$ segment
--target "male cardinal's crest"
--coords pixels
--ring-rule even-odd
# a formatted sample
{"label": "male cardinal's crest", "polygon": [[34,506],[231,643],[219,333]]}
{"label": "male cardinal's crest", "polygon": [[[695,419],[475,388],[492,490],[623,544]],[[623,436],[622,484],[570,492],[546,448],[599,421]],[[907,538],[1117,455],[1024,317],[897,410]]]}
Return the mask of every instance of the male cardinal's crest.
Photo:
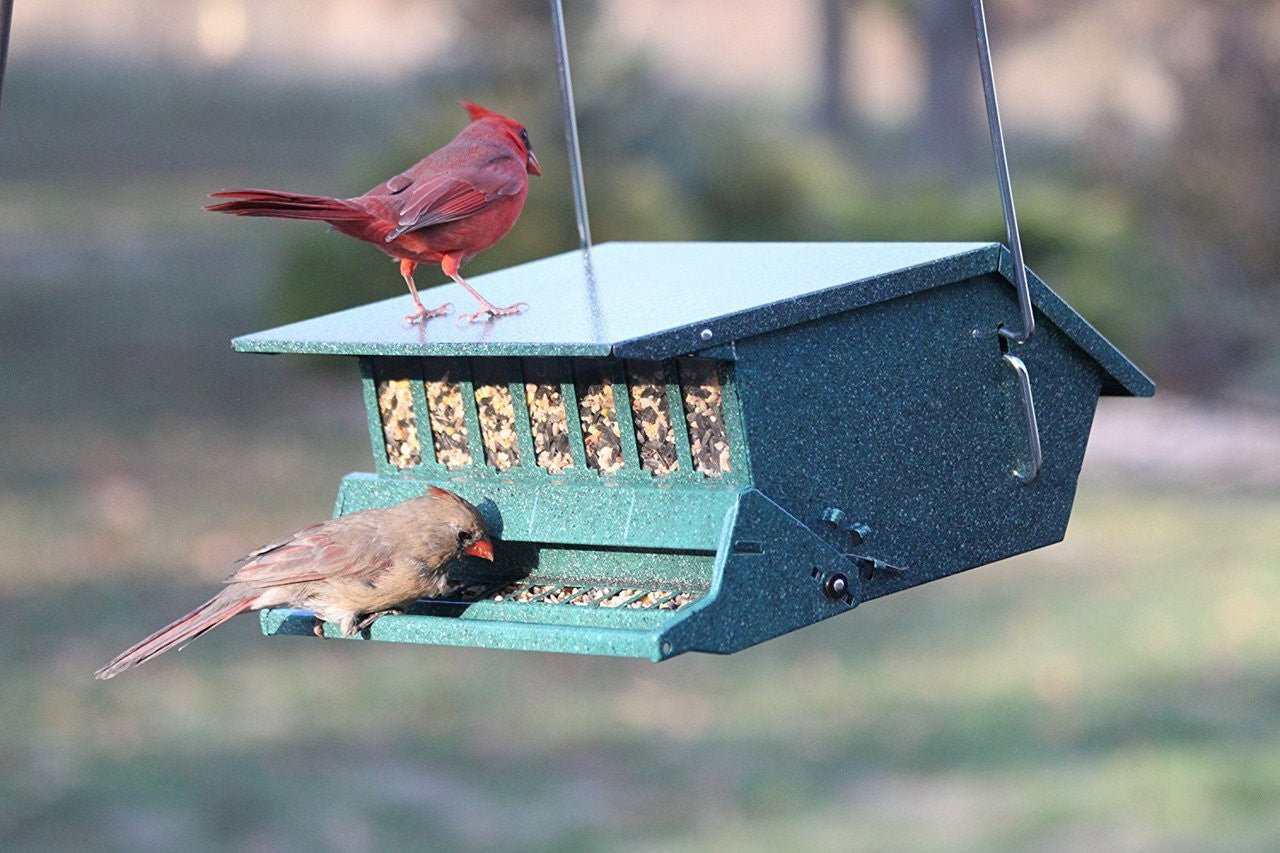
{"label": "male cardinal's crest", "polygon": [[488,117],[493,117],[501,119],[505,119],[505,117],[473,102],[463,99],[458,102],[467,110],[473,121]]}

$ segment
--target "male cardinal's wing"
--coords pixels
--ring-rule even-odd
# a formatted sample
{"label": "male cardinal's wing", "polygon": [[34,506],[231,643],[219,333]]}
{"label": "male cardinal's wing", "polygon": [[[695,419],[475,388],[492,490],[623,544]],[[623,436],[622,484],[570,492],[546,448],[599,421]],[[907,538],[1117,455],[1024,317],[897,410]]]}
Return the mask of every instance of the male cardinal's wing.
{"label": "male cardinal's wing", "polygon": [[460,219],[473,215],[499,200],[518,194],[527,181],[526,169],[512,156],[497,156],[484,162],[446,169],[433,169],[427,173],[415,176],[412,170],[397,176],[366,194],[365,198],[375,198],[387,204],[396,217],[397,225],[385,238],[388,242],[409,231]]}
{"label": "male cardinal's wing", "polygon": [[416,182],[405,190],[403,196],[403,206],[398,210],[397,225],[387,236],[388,242],[408,231],[464,218],[482,210],[502,195],[488,193],[463,180],[447,176],[435,176],[424,181]]}
{"label": "male cardinal's wing", "polygon": [[392,556],[375,525],[347,518],[313,525],[268,544],[246,556],[238,570],[226,579],[225,583],[246,583],[262,587],[284,584],[307,582],[381,571],[391,563]]}

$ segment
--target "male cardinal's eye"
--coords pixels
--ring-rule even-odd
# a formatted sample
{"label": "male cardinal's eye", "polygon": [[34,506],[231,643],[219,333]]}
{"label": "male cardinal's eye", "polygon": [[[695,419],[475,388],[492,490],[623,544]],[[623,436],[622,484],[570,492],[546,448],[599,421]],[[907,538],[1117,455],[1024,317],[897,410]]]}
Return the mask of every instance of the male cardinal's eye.
{"label": "male cardinal's eye", "polygon": [[519,135],[522,142],[527,146],[531,145],[528,133],[526,129],[522,129]]}

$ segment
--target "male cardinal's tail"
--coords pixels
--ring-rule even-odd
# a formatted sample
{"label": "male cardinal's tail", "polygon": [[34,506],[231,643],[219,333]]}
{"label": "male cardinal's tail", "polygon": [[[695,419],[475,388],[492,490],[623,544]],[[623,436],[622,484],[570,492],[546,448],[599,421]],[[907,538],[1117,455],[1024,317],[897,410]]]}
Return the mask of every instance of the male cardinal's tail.
{"label": "male cardinal's tail", "polygon": [[233,200],[207,205],[205,210],[239,215],[334,222],[368,219],[368,213],[360,208],[340,199],[281,191],[258,189],[234,189],[210,194],[211,198],[225,198]]}
{"label": "male cardinal's tail", "polygon": [[184,645],[234,616],[249,609],[256,597],[229,586],[209,601],[146,638],[128,649],[94,674],[97,679],[109,679],[129,668],[141,664],[170,649]]}

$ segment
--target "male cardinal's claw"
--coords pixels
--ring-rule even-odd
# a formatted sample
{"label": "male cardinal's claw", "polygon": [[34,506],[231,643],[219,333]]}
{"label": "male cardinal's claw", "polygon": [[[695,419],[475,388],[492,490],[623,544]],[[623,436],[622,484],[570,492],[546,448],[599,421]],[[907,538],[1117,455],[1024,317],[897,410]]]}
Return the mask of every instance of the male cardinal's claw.
{"label": "male cardinal's claw", "polygon": [[452,303],[446,303],[433,310],[427,310],[420,305],[412,314],[406,315],[403,322],[408,326],[412,326],[420,323],[424,323],[428,320],[437,317],[444,316],[452,312],[453,308]]}
{"label": "male cardinal's claw", "polygon": [[529,307],[527,303],[520,302],[506,307],[498,307],[484,302],[479,311],[458,315],[455,321],[458,325],[466,325],[505,316],[509,316],[521,313]]}

